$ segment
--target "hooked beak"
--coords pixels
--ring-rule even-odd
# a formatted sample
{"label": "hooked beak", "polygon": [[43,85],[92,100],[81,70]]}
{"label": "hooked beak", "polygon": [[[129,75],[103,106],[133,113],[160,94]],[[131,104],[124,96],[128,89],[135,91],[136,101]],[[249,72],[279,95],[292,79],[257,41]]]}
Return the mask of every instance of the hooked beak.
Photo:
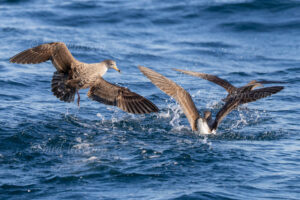
{"label": "hooked beak", "polygon": [[118,66],[114,66],[113,69],[114,69],[120,73],[122,72],[116,67]]}

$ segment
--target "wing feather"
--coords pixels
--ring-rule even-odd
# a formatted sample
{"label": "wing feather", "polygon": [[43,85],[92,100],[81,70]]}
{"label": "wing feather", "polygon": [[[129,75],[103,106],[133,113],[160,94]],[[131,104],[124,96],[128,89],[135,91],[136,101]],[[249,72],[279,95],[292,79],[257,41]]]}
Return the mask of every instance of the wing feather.
{"label": "wing feather", "polygon": [[144,114],[154,112],[158,112],[159,110],[153,103],[144,97],[141,96],[135,93],[124,87],[118,86],[110,83],[104,80],[103,78],[99,77],[94,83],[91,87],[88,93],[88,97],[94,100],[104,104],[109,105],[116,106],[123,110],[123,111],[135,114]]}
{"label": "wing feather", "polygon": [[173,68],[173,70],[181,72],[192,76],[199,77],[206,80],[210,81],[222,87],[230,94],[234,92],[237,88],[231,84],[227,81],[216,76],[204,73],[194,72],[186,70],[176,69]]}
{"label": "wing feather", "polygon": [[51,43],[48,43],[37,46],[26,50],[10,58],[10,62],[14,63],[25,64],[36,64],[47,61],[47,60],[51,60],[53,64],[59,72],[66,72],[70,69],[72,64],[75,60],[75,59],[70,52],[65,44],[61,42],[55,42]]}
{"label": "wing feather", "polygon": [[229,113],[239,105],[255,101],[259,99],[267,97],[280,91],[285,88],[282,86],[272,86],[274,87],[269,87],[258,89],[243,93],[240,93],[228,99],[226,103],[217,114],[214,122],[212,126],[212,130],[216,130],[221,121],[226,117],[228,113]]}
{"label": "wing feather", "polygon": [[197,120],[200,116],[192,99],[189,93],[181,87],[174,82],[160,74],[150,69],[145,67],[139,66],[140,71],[147,77],[151,80],[151,82],[155,85],[161,90],[168,95],[174,98],[181,106],[191,126],[192,130],[197,130]]}

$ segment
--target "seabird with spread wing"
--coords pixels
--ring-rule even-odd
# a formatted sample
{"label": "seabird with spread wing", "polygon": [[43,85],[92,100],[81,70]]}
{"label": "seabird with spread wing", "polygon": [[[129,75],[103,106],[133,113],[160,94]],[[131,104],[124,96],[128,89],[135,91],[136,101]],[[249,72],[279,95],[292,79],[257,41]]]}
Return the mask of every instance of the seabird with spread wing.
{"label": "seabird with spread wing", "polygon": [[242,93],[248,92],[256,88],[257,87],[263,87],[263,84],[270,84],[279,83],[283,83],[285,82],[277,81],[272,81],[264,80],[260,81],[254,80],[251,81],[247,84],[241,87],[236,87],[234,86],[226,80],[214,75],[204,73],[196,72],[185,70],[177,69],[173,68],[173,70],[189,75],[202,78],[203,79],[207,80],[216,84],[224,88],[228,93],[227,97],[224,99],[222,100],[226,102],[227,101],[232,97],[236,95],[238,95]]}
{"label": "seabird with spread wing", "polygon": [[280,91],[285,87],[279,86],[268,87],[249,91],[248,91],[235,96],[229,98],[224,105],[217,114],[215,120],[212,120],[211,111],[205,111],[203,118],[199,113],[189,93],[181,87],[171,80],[160,74],[148,68],[141,66],[139,66],[140,71],[155,85],[161,90],[168,95],[174,98],[180,105],[189,122],[191,127],[193,131],[198,131],[202,134],[210,134],[215,133],[221,121],[234,109],[240,105],[243,104],[255,101],[259,99],[264,98]]}
{"label": "seabird with spread wing", "polygon": [[14,56],[10,60],[9,62],[23,64],[36,64],[51,60],[56,70],[53,75],[51,84],[54,95],[62,101],[69,102],[74,102],[76,92],[78,96],[77,102],[79,107],[80,97],[78,91],[80,89],[90,88],[88,93],[88,97],[94,100],[107,105],[117,106],[124,111],[135,114],[142,114],[154,112],[158,112],[159,110],[151,101],[135,93],[124,87],[118,86],[105,81],[102,77],[107,71],[109,69],[114,69],[119,72],[121,71],[116,67],[116,62],[112,60],[105,60],[99,63],[94,63],[90,64],[81,62],[75,59],[64,43],[60,42],[53,42],[40,45],[26,50]]}

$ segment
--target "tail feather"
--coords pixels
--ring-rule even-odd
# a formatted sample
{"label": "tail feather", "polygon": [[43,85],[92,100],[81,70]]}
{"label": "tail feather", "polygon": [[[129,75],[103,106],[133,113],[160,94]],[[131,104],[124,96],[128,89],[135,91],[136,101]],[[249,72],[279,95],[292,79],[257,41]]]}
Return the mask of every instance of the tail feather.
{"label": "tail feather", "polygon": [[68,75],[64,73],[54,72],[52,79],[52,83],[51,85],[53,94],[62,101],[69,102],[73,102],[75,98],[76,88],[71,87],[65,84],[68,79]]}

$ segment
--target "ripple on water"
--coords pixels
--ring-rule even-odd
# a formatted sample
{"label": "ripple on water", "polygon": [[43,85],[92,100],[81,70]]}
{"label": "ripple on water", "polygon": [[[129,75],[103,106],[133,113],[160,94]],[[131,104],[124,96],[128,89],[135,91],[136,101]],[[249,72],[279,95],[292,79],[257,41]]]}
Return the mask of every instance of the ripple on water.
{"label": "ripple on water", "polygon": [[275,24],[269,23],[265,23],[246,21],[247,22],[243,21],[241,22],[235,22],[227,23],[223,23],[219,25],[220,28],[225,29],[231,30],[237,32],[271,32],[278,31],[285,32],[287,28],[288,29],[292,31],[299,31],[300,29],[300,22],[296,21],[292,21],[279,23],[273,23]]}

